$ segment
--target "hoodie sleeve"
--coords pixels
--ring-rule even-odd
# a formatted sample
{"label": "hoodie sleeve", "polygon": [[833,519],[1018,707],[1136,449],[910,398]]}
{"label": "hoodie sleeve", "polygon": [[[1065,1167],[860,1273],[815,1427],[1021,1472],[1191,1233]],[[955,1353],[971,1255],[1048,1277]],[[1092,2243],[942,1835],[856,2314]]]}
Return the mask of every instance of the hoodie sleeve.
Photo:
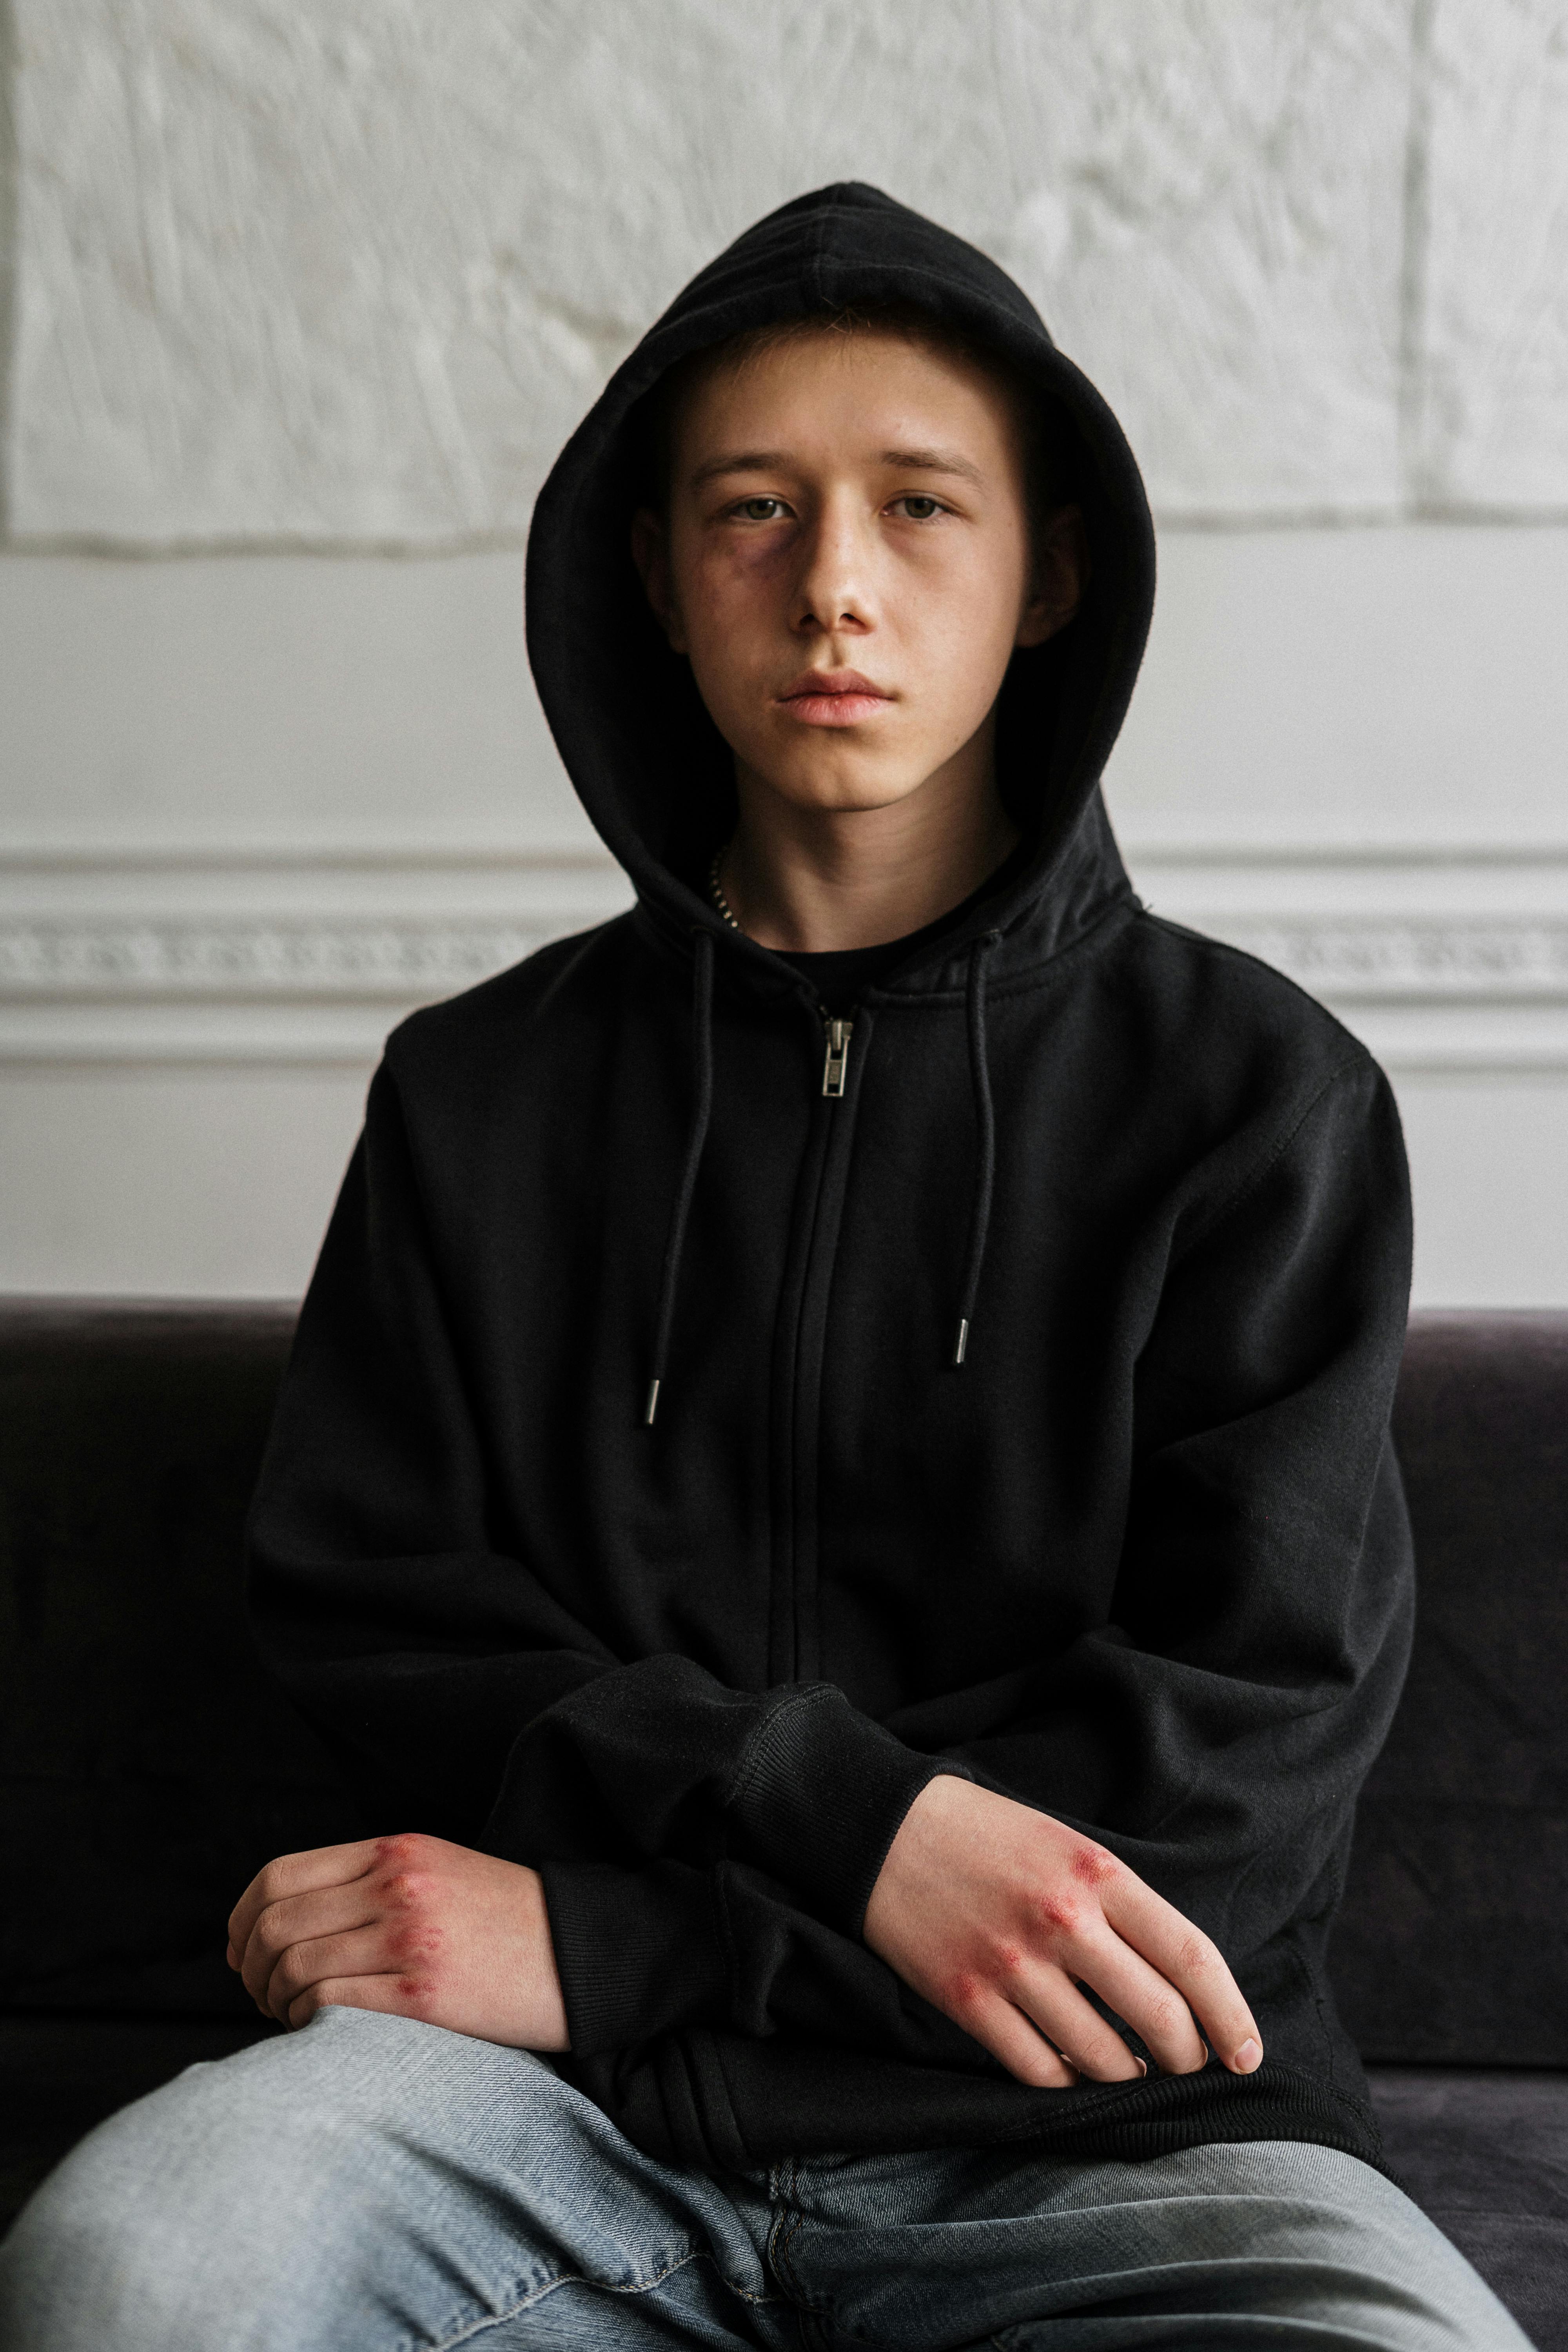
{"label": "hoodie sleeve", "polygon": [[[702,2009],[717,1979],[723,1931],[710,1875],[721,1860],[737,1857],[853,1934],[887,1849],[918,1789],[949,1765],[895,1738],[826,1684],[739,1693],[682,1656],[619,1661],[529,1560],[493,1544],[486,1459],[419,1201],[395,1076],[383,1066],[305,1303],[250,1520],[251,1612],[263,1654],[361,1789],[372,1828],[421,1828],[554,1871],[552,1905],[570,1995],[581,1972],[580,2016],[605,2007],[651,2032],[668,1998]],[[600,1916],[611,1918],[618,1976],[612,2000],[597,1948]]]}
{"label": "hoodie sleeve", "polygon": [[[1236,1192],[1177,1216],[1161,1301],[1137,1365],[1125,1544],[1110,1616],[1047,1664],[1023,1665],[1006,1693],[974,1692],[972,1711],[985,1728],[934,1760],[1095,1836],[1212,1936],[1241,1977],[1295,1921],[1324,1920],[1333,1906],[1354,1801],[1390,1725],[1408,1659],[1415,1589],[1408,1523],[1388,1424],[1405,1325],[1410,1259],[1409,1190],[1396,1108],[1383,1074],[1359,1055],[1289,1118]],[[729,2020],[751,2033],[795,2027],[956,2063],[942,2021],[866,1973],[850,1948],[860,1917],[729,1864],[703,1898],[719,1909]],[[625,2031],[614,1988],[599,1984],[584,2047],[604,2046]],[[594,1893],[572,1884],[561,1887],[563,1920],[595,1917]],[[607,1904],[593,1927],[603,1949],[614,1948]],[[802,1907],[842,1933],[802,1921]]]}
{"label": "hoodie sleeve", "polygon": [[1023,1680],[1011,1716],[952,1753],[973,1777],[1094,1834],[1216,1939],[1234,1964],[1298,1918],[1328,1909],[1356,1794],[1385,1737],[1404,1679],[1413,1620],[1414,1569],[1408,1519],[1388,1428],[1407,1314],[1411,1236],[1408,1183],[1397,1112],[1383,1073],[1358,1053],[1291,1116],[1234,1194],[1178,1219],[1158,1307],[1136,1368],[1126,1536],[1110,1618]]}

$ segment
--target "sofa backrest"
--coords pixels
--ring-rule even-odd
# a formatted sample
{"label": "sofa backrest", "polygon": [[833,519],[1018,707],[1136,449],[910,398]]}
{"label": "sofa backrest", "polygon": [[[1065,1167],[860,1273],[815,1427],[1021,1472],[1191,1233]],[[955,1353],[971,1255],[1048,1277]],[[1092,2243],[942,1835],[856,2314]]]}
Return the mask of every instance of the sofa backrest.
{"label": "sofa backrest", "polygon": [[1424,1314],[1411,1319],[1394,1425],[1412,1513],[1417,1561],[1417,1623],[1410,1674],[1388,1742],[1362,1794],[1351,1874],[1331,1950],[1336,1993],[1347,2025],[1368,2059],[1448,2064],[1568,2065],[1568,1313]]}
{"label": "sofa backrest", "polygon": [[328,1757],[253,1662],[242,1611],[241,1532],[293,1326],[293,1309],[261,1306],[150,1307],[17,1302],[0,1306],[0,1845],[13,1899],[0,1906],[0,2006],[255,2017],[224,1958],[224,1919],[248,1880],[270,1855],[354,1834],[353,1810]]}
{"label": "sofa backrest", "polygon": [[[291,1309],[256,1306],[147,1307],[16,1302],[0,1307],[0,1846],[14,1900],[0,1907],[0,2006],[248,2015],[249,2009],[223,1959],[221,1921],[251,1874],[274,1853],[358,1834],[363,1828],[331,1759],[253,1662],[240,1604],[242,1526],[292,1327]],[[1389,1742],[1365,1790],[1332,1966],[1346,2023],[1369,2058],[1456,2063],[1568,2063],[1568,1315],[1417,1315],[1411,1328],[1394,1420],[1416,1532],[1421,1595],[1412,1673]]]}

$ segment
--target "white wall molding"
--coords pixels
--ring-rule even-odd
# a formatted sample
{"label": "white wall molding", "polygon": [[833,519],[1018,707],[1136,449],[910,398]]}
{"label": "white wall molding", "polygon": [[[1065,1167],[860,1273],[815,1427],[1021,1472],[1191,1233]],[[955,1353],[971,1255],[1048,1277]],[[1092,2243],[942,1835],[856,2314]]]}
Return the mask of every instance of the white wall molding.
{"label": "white wall molding", "polygon": [[[416,845],[359,853],[351,847],[119,854],[37,844],[0,849],[0,1062],[367,1065],[402,1011],[462,990],[562,935],[602,922],[627,902],[625,880],[603,855],[499,850],[435,857]],[[1285,843],[1261,849],[1132,846],[1129,860],[1142,893],[1158,911],[1262,957],[1330,1004],[1395,1069],[1568,1071],[1568,849],[1476,852],[1430,845],[1374,854]]]}
{"label": "white wall molding", "polygon": [[407,1010],[469,987],[550,941],[606,920],[629,901],[626,880],[604,854],[516,850],[426,853],[417,844],[358,851],[348,845],[119,852],[33,843],[0,848],[0,1063],[369,1065],[391,1024]]}
{"label": "white wall molding", "polygon": [[1568,919],[1558,924],[1429,919],[1418,922],[1384,921],[1360,917],[1348,920],[1232,923],[1226,928],[1233,943],[1285,971],[1313,993],[1327,999],[1474,1001],[1479,998],[1568,999]]}
{"label": "white wall molding", "polygon": [[428,915],[395,921],[317,919],[293,922],[246,920],[12,924],[0,931],[0,992],[17,999],[168,995],[181,998],[304,996],[407,1003],[455,992],[529,955],[557,931],[549,922],[458,922]]}
{"label": "white wall molding", "polygon": [[1249,849],[1149,845],[1130,848],[1130,863],[1140,891],[1155,910],[1258,956],[1328,1004],[1393,1072],[1568,1074],[1568,849],[1557,844],[1511,847],[1430,842],[1368,846],[1287,843]]}

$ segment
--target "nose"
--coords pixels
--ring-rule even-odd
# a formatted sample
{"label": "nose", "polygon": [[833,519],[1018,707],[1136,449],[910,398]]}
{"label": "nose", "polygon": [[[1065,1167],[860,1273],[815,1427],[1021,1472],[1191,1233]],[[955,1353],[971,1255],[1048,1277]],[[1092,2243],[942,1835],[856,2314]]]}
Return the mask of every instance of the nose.
{"label": "nose", "polygon": [[795,598],[795,628],[802,635],[864,635],[875,626],[875,610],[870,581],[870,558],[864,530],[847,506],[829,505],[821,511],[805,539]]}

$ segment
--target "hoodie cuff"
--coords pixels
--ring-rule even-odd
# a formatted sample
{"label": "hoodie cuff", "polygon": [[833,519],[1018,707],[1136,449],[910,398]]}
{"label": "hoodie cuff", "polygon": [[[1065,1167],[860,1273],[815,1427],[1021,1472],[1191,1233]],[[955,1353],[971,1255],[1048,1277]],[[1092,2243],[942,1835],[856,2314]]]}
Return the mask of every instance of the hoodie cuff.
{"label": "hoodie cuff", "polygon": [[614,2052],[684,2024],[725,2022],[728,2016],[728,1979],[710,1872],[678,1864],[658,1864],[638,1872],[609,1864],[546,1862],[540,1866],[552,1942],[563,1993],[571,2051],[582,2057]]}
{"label": "hoodie cuff", "polygon": [[862,1714],[833,1685],[812,1685],[773,1708],[752,1739],[727,1805],[763,1863],[828,1924],[858,1938],[873,1887],[898,1830],[915,1798],[931,1779],[945,1774],[970,1780],[968,1769],[947,1759],[917,1753]]}

